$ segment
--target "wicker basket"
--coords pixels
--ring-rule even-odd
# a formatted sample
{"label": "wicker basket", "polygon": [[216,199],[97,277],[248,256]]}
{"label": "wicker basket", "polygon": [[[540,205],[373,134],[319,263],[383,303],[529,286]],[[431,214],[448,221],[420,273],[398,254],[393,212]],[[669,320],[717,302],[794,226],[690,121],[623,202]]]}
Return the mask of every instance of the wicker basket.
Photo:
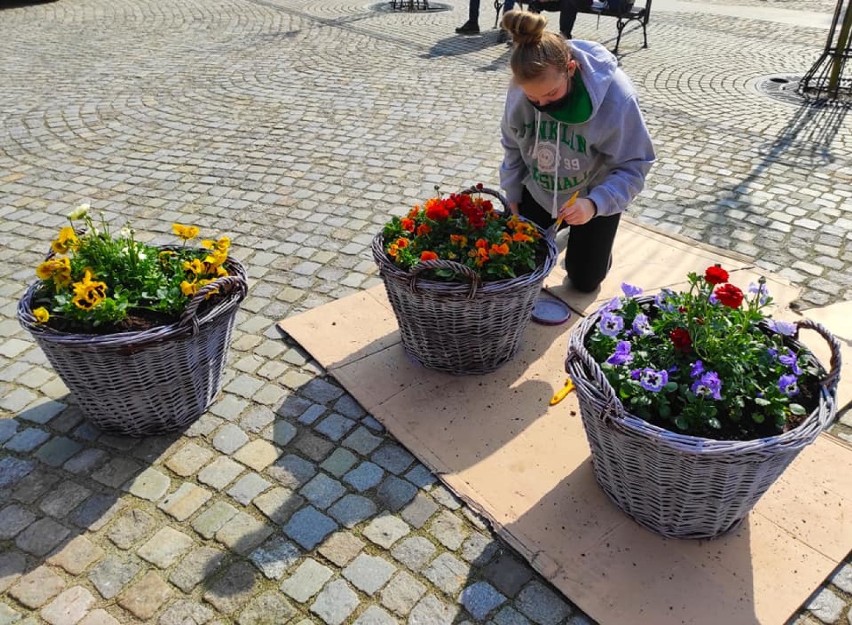
{"label": "wicker basket", "polygon": [[[409,356],[427,368],[457,374],[481,374],[493,371],[512,358],[519,349],[523,334],[530,320],[534,304],[544,280],[555,264],[558,253],[553,237],[537,226],[547,250],[546,259],[532,272],[517,278],[482,283],[474,271],[461,264],[446,260],[424,261],[408,272],[396,266],[384,251],[382,232],[373,239],[372,250],[400,328],[403,347]],[[469,284],[456,284],[422,279],[418,276],[423,270],[447,268],[462,274],[469,280]],[[462,193],[486,193],[497,197],[506,209],[506,200],[495,190],[471,188]]]}
{"label": "wicker basket", "polygon": [[[712,538],[737,526],[801,450],[832,422],[836,408],[836,386],[840,368],[840,345],[821,325],[805,320],[799,322],[797,327],[817,330],[831,345],[831,372],[822,382],[819,406],[796,428],[781,435],[748,441],[723,441],[679,434],[657,427],[625,411],[605,376],[583,344],[600,317],[600,312],[590,315],[570,336],[566,369],[576,385],[584,428],[590,445],[595,477],[602,488],[618,507],[643,526],[664,536],[682,538]],[[648,296],[639,301],[654,301]]]}
{"label": "wicker basket", "polygon": [[[40,283],[33,283],[19,300],[17,314],[20,322],[32,335],[89,420],[100,429],[106,432],[138,437],[165,433],[186,427],[204,412],[219,392],[237,309],[247,293],[246,271],[238,261],[229,259],[224,265],[230,274],[202,288],[190,302],[178,322],[143,331],[98,335],[59,333],[37,323],[30,305]],[[215,288],[226,296],[199,318],[197,312],[206,295]]]}

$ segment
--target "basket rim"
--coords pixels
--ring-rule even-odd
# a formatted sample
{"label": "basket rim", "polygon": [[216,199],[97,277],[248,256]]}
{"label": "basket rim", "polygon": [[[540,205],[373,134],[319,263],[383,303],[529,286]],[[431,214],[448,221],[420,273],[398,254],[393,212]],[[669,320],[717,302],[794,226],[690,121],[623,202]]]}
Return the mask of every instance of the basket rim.
{"label": "basket rim", "polygon": [[[735,452],[769,452],[778,447],[795,448],[810,444],[831,421],[836,409],[836,386],[830,389],[820,384],[819,404],[801,423],[791,430],[772,436],[741,441],[737,440],[721,440],[679,433],[650,423],[624,409],[622,416],[618,417],[618,425],[643,438],[661,443],[680,452],[697,455],[723,455]],[[581,413],[585,412],[582,393],[589,392],[597,403],[607,405],[607,399],[594,382],[590,380],[582,363],[571,358],[570,353],[579,349],[585,350],[584,341],[602,315],[603,306],[587,317],[573,330],[569,339],[568,358],[566,369],[577,384],[581,407]],[[825,372],[825,368],[812,351],[791,337],[791,344],[806,350],[809,357]],[[648,294],[634,298],[641,303],[653,303],[654,297]],[[607,417],[596,415],[591,417],[606,421]]]}
{"label": "basket rim", "polygon": [[[181,326],[181,319],[169,324],[155,326],[147,329],[106,334],[88,334],[57,331],[43,325],[34,322],[31,306],[32,299],[40,285],[40,281],[33,281],[19,299],[17,310],[18,321],[37,340],[43,340],[54,343],[64,343],[69,346],[105,346],[125,346],[143,344],[175,338],[185,334],[194,333],[192,325]],[[237,279],[239,288],[234,289],[220,302],[196,320],[199,328],[237,307],[247,294],[247,276],[245,268],[238,260],[229,257],[223,265],[229,269],[229,277]],[[164,248],[175,247],[166,245],[157,247]]]}

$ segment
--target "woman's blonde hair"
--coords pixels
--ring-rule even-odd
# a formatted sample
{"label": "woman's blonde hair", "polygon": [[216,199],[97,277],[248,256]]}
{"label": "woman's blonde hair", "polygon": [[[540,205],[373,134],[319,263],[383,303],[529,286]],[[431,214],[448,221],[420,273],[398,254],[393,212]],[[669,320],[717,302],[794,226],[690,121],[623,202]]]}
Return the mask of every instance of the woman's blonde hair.
{"label": "woman's blonde hair", "polygon": [[514,10],[504,13],[502,27],[511,34],[514,46],[510,61],[510,65],[516,80],[522,83],[538,79],[552,67],[564,71],[572,57],[569,47],[561,35],[547,30],[547,19],[542,15],[523,10]]}

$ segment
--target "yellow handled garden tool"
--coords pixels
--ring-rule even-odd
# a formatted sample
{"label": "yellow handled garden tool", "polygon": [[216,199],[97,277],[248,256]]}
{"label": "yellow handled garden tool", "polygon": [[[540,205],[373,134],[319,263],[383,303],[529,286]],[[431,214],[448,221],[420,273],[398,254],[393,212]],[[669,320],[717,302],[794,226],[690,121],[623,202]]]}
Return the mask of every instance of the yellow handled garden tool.
{"label": "yellow handled garden tool", "polygon": [[562,401],[567,395],[575,389],[575,385],[569,376],[566,380],[565,385],[554,394],[550,400],[550,406],[555,405]]}

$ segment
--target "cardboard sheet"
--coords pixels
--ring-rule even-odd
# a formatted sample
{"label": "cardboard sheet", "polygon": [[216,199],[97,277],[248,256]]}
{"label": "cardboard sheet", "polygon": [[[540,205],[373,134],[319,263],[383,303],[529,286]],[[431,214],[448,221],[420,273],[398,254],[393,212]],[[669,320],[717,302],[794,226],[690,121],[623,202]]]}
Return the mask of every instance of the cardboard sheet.
{"label": "cardboard sheet", "polygon": [[[553,408],[548,399],[566,380],[563,365],[569,330],[581,318],[576,313],[567,325],[552,327],[530,324],[521,353],[495,373],[482,376],[453,376],[423,369],[407,358],[399,342],[395,320],[381,286],[283,321],[280,326],[307,349],[352,395],[455,492],[492,521],[496,530],[572,601],[603,625],[688,623],[695,625],[783,624],[852,549],[852,476],[835,468],[852,462],[852,448],[824,434],[798,457],[737,532],[713,541],[666,540],[640,527],[616,508],[595,483],[575,393]],[[734,270],[735,262],[713,255],[686,258],[694,249],[679,249],[671,259],[679,268],[645,265],[641,259],[614,268],[601,300],[616,295],[622,280],[652,289],[671,284],[664,276],[685,275],[680,266],[702,272],[710,259]],[[670,241],[627,228],[626,235],[641,239],[647,253],[664,255]],[[783,307],[798,291],[780,283]]]}

